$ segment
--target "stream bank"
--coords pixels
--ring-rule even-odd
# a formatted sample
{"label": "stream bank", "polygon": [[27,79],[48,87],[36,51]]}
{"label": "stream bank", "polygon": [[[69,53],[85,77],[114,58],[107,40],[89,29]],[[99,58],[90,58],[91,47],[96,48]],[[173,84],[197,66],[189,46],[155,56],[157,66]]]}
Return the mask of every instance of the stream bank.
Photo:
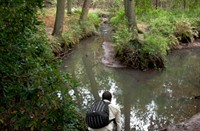
{"label": "stream bank", "polygon": [[[102,49],[102,38],[98,37],[91,37],[81,41],[81,43],[76,45],[73,50],[63,61],[62,70],[71,74],[80,84],[76,89],[70,91],[73,97],[76,101],[79,107],[80,111],[84,113],[88,106],[94,99],[101,95],[104,90],[108,90],[113,94],[113,98],[112,102],[119,105],[121,107],[122,115],[122,127],[125,131],[130,129],[134,129],[137,131],[157,131],[174,123],[178,123],[186,120],[200,111],[200,105],[198,100],[190,99],[193,96],[197,96],[200,91],[199,85],[200,71],[200,56],[200,48],[176,50],[167,57],[167,68],[161,72],[155,71],[141,71],[128,68],[113,68],[105,66],[102,62],[102,57],[104,53]],[[92,75],[94,79],[90,79]]]}
{"label": "stream bank", "polygon": [[[106,42],[103,42],[102,46],[104,51],[104,55],[102,59],[102,63],[106,66],[109,67],[120,68],[127,67],[124,65],[119,61],[115,58],[116,54],[113,47],[112,48],[112,43],[110,42],[104,41]],[[177,50],[186,49],[196,48],[200,48],[200,39],[197,40],[193,42],[188,44],[183,44],[185,43],[176,46],[173,50],[172,52]]]}
{"label": "stream bank", "polygon": [[199,131],[200,129],[200,113],[199,113],[195,115],[190,118],[191,119],[185,120],[185,121],[178,124],[169,125],[167,128],[160,130],[163,131]]}
{"label": "stream bank", "polygon": [[[178,124],[172,124],[167,127],[168,128],[161,129],[161,131],[199,131],[200,129],[200,113],[199,113],[189,118],[191,119],[185,120],[185,121]],[[115,53],[113,47],[112,48],[112,43],[108,42],[103,42],[102,46],[104,51],[104,55],[102,59],[102,63],[106,66],[108,67],[119,68],[124,68],[127,66],[122,65],[115,57]],[[174,51],[183,49],[200,48],[200,40],[198,40],[194,42],[189,44],[182,44],[177,46]]]}
{"label": "stream bank", "polygon": [[[199,113],[189,118],[191,119],[185,120],[185,121],[178,124],[173,124],[168,126],[167,128],[161,129],[161,131],[199,131],[200,129],[200,113]],[[108,42],[103,42],[102,46],[104,50],[104,55],[102,59],[102,63],[106,66],[109,67],[120,68],[124,68],[127,66],[122,65],[115,57],[115,53],[113,47],[112,48],[112,43]],[[198,40],[194,42],[189,44],[182,44],[177,46],[174,51],[177,50],[185,49],[196,48],[200,48],[200,40]]]}

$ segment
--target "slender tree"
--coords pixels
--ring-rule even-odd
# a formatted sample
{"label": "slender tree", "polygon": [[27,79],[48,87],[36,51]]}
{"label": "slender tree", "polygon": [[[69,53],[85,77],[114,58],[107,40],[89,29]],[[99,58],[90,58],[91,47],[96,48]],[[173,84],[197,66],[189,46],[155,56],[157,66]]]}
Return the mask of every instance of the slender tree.
{"label": "slender tree", "polygon": [[82,11],[80,17],[80,22],[84,21],[88,18],[87,17],[89,11],[89,7],[92,1],[93,0],[84,0],[84,5],[83,3]]}
{"label": "slender tree", "polygon": [[158,0],[156,0],[155,4],[156,6],[156,10],[158,7]]}
{"label": "slender tree", "polygon": [[65,0],[57,0],[57,6],[56,13],[56,17],[54,25],[54,27],[52,35],[57,36],[61,36],[62,32],[63,32],[63,28],[64,16],[65,12],[64,14],[65,8]]}
{"label": "slender tree", "polygon": [[183,0],[183,6],[185,10],[186,7],[186,0]]}
{"label": "slender tree", "polygon": [[132,30],[136,29],[137,31],[137,26],[135,13],[134,8],[134,0],[124,0],[125,10],[127,12],[125,12],[128,19],[129,26],[130,30]]}
{"label": "slender tree", "polygon": [[128,13],[127,12],[127,0],[124,0],[124,6],[126,17]]}
{"label": "slender tree", "polygon": [[72,0],[67,0],[67,14],[71,14],[72,12]]}

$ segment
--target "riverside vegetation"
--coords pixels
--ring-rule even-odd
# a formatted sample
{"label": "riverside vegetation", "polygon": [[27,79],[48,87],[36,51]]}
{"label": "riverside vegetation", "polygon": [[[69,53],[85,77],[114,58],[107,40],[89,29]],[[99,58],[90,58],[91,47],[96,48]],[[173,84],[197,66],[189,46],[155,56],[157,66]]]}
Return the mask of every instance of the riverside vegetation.
{"label": "riverside vegetation", "polygon": [[142,37],[136,37],[136,32],[130,32],[127,26],[127,22],[124,14],[124,10],[120,10],[116,13],[114,15],[110,20],[111,26],[112,24],[116,31],[113,35],[114,44],[113,45],[117,53],[117,56],[122,63],[136,69],[146,70],[147,69],[161,69],[165,67],[165,60],[168,53],[176,48],[177,45],[184,43],[188,44],[192,42],[199,37],[200,24],[200,20],[198,15],[200,11],[199,9],[189,10],[173,10],[157,9],[150,10],[143,12],[138,9],[138,26],[141,25],[146,28],[142,28],[139,33],[142,34]]}
{"label": "riverside vegetation", "polygon": [[[38,15],[37,11],[42,8],[43,2],[42,0],[29,0],[25,1],[17,0],[12,1],[2,0],[0,3],[0,10],[1,14],[0,21],[0,91],[0,130],[18,130],[22,131],[27,130],[70,130],[84,130],[86,129],[83,118],[78,109],[75,105],[68,93],[69,90],[77,86],[77,82],[71,79],[69,74],[61,72],[59,68],[61,61],[55,58],[52,52],[56,49],[47,41],[49,41],[44,30],[44,26],[41,21],[38,20]],[[68,38],[64,37],[70,42],[70,44],[76,41],[69,36]],[[73,35],[82,35],[83,32],[73,32]],[[64,36],[67,34],[64,31]]]}
{"label": "riverside vegetation", "polygon": [[177,45],[184,43],[190,44],[191,43],[200,36],[200,21],[199,17],[200,11],[199,9],[177,10],[160,9],[150,9],[144,12],[138,9],[138,28],[140,25],[144,28],[139,28],[139,36],[137,32],[130,32],[125,17],[123,8],[113,15],[110,21],[116,31],[113,35],[113,46],[117,52],[117,56],[122,63],[136,69],[146,70],[147,69],[161,69],[165,68],[166,57],[169,52],[175,49]]}
{"label": "riverside vegetation", "polygon": [[[55,12],[55,8],[43,11],[40,10],[43,4],[43,0],[27,0],[23,1],[19,0],[15,0],[9,1],[5,0],[1,0],[0,5],[0,55],[0,102],[1,106],[0,111],[0,130],[76,130],[86,130],[86,128],[83,117],[80,113],[74,102],[68,92],[72,88],[76,88],[78,84],[69,74],[61,72],[59,68],[61,60],[55,58],[54,54],[59,57],[80,40],[88,36],[95,34],[100,22],[99,17],[102,11],[89,13],[89,20],[81,27],[78,20],[80,12],[77,8],[71,15],[66,16],[64,31],[61,38],[53,37],[45,33],[45,29],[48,30],[51,25],[51,19]],[[113,35],[114,46],[120,60],[134,68],[144,70],[148,68],[163,68],[166,55],[177,44],[184,41],[192,41],[199,36],[200,28],[199,9],[180,11],[181,10],[170,11],[159,9],[145,11],[137,9],[139,23],[147,26],[146,30],[139,32],[144,34],[144,40],[136,36],[137,32],[129,32],[123,10],[120,9],[111,14],[110,22],[116,31]],[[112,7],[120,7],[120,2],[118,1],[117,6]],[[39,20],[44,20],[44,24]]]}
{"label": "riverside vegetation", "polygon": [[46,8],[39,13],[39,17],[45,24],[45,28],[47,32],[48,36],[49,43],[52,50],[57,57],[62,57],[60,56],[64,53],[68,53],[68,52],[74,45],[78,44],[80,40],[88,37],[93,35],[97,35],[98,34],[97,29],[99,28],[101,20],[99,16],[102,13],[101,10],[96,10],[88,14],[88,20],[81,26],[79,23],[79,19],[81,11],[80,7],[73,10],[72,10],[71,14],[65,16],[64,26],[64,30],[61,37],[55,37],[51,35],[51,34],[53,27],[55,16],[56,11],[55,8]]}

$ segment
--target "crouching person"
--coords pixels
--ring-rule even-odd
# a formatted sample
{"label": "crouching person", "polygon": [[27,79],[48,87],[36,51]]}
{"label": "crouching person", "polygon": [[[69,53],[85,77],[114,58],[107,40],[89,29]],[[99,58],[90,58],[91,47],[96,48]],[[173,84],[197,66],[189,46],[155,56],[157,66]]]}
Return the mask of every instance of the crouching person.
{"label": "crouching person", "polygon": [[102,100],[94,102],[88,110],[86,114],[86,122],[88,126],[88,130],[91,131],[121,131],[121,120],[120,122],[121,113],[120,109],[118,106],[111,103],[112,96],[110,92],[109,91],[105,91],[102,95]]}

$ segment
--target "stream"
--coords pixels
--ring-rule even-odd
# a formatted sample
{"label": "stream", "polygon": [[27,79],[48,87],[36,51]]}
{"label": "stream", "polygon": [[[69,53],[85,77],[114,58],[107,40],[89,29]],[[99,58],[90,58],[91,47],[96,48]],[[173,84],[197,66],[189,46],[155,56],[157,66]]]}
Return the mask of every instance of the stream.
{"label": "stream", "polygon": [[100,99],[101,95],[105,90],[109,90],[113,95],[112,103],[118,104],[120,106],[122,115],[121,114],[122,128],[126,131],[156,131],[172,123],[177,123],[189,118],[200,111],[200,100],[193,99],[193,96],[200,95],[200,48],[195,48],[178,50],[168,55],[166,69],[162,71],[148,71],[144,72],[127,68],[110,68],[102,64],[101,60],[104,53],[102,47],[103,42],[102,37],[96,36],[95,37],[91,37],[81,41],[73,50],[69,55],[64,58],[61,70],[70,73],[79,83],[78,87],[69,92],[78,105],[80,112],[84,113],[90,104],[96,99]]}

